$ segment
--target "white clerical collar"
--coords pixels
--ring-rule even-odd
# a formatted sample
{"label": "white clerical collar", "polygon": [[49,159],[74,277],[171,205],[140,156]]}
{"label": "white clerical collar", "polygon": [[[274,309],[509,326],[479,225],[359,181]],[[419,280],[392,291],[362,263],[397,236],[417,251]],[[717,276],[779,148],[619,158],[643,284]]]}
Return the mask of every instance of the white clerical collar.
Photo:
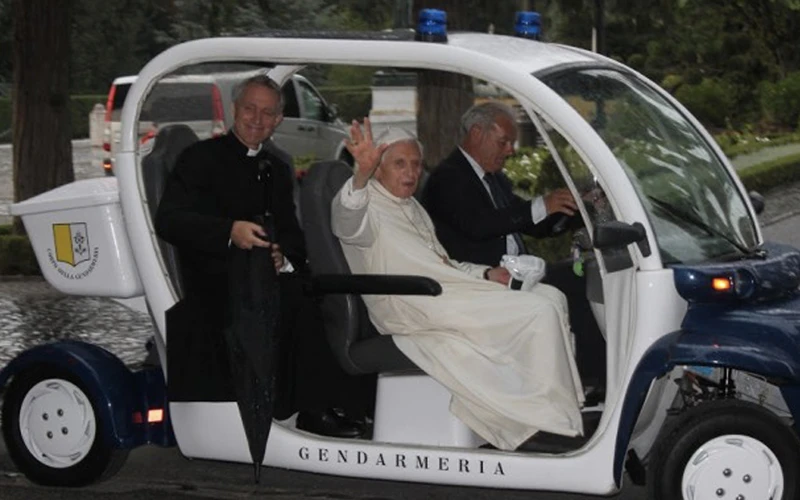
{"label": "white clerical collar", "polygon": [[259,143],[258,147],[257,149],[253,149],[246,145],[242,139],[236,134],[235,130],[231,129],[231,131],[240,143],[246,147],[247,147],[247,151],[246,156],[253,157],[257,155],[261,151],[263,147],[263,143]]}
{"label": "white clerical collar", "polygon": [[458,148],[467,160],[470,165],[478,178],[483,181],[484,177],[486,173],[483,169],[464,149],[459,146]]}
{"label": "white clerical collar", "polygon": [[253,149],[248,147],[247,156],[249,157],[253,157],[257,155],[262,149],[263,148],[263,144],[259,144],[258,148],[257,149]]}

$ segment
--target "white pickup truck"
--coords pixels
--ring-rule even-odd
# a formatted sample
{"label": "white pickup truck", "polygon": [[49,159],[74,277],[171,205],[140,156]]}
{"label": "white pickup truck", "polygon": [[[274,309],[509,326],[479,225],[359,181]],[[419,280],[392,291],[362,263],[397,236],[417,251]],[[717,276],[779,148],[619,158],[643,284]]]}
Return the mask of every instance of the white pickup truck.
{"label": "white pickup truck", "polygon": [[[161,79],[143,104],[139,124],[140,141],[145,142],[155,136],[161,127],[182,123],[190,126],[200,140],[224,133],[233,125],[233,108],[230,93],[237,82],[253,74],[254,72],[221,71],[202,75],[176,75]],[[298,74],[293,74],[282,86],[285,106],[283,122],[274,133],[273,139],[279,147],[293,157],[302,156],[312,156],[317,160],[339,159],[352,163],[342,141],[346,136],[345,126],[338,118],[334,107],[328,104],[321,94],[308,79]],[[116,153],[120,150],[121,112],[130,88],[136,80],[137,76],[125,76],[114,79],[107,98],[103,141],[102,169],[109,175],[113,174]]]}

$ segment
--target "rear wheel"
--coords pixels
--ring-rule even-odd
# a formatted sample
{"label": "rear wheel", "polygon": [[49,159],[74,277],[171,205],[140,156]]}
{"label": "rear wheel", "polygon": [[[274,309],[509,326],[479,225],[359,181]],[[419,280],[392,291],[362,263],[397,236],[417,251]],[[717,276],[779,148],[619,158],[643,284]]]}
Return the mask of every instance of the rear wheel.
{"label": "rear wheel", "polygon": [[722,400],[704,403],[687,411],[662,436],[653,452],[653,458],[648,469],[648,498],[655,500],[748,499],[800,500],[796,472],[800,466],[800,441],[792,429],[772,413],[757,405],[735,400]]}
{"label": "rear wheel", "polygon": [[113,448],[105,428],[97,412],[96,402],[92,401],[82,384],[76,377],[62,370],[48,367],[30,369],[16,376],[5,394],[2,413],[2,429],[8,453],[19,470],[34,483],[52,486],[81,486],[109,477],[119,470],[126,458],[128,451]]}

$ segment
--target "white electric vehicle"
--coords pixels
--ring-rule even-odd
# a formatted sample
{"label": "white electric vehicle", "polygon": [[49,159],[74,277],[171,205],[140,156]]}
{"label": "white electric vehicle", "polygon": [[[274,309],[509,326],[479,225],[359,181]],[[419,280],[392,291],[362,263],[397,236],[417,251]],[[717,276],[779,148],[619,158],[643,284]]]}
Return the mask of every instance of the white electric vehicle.
{"label": "white electric vehicle", "polygon": [[[12,213],[23,218],[46,280],[65,293],[114,297],[144,297],[155,325],[159,367],[132,372],[111,354],[89,343],[63,342],[33,348],[14,359],[0,374],[4,387],[3,430],[9,452],[20,471],[39,484],[81,485],[112,475],[130,449],[140,445],[178,446],[185,457],[249,463],[251,458],[236,402],[169,401],[167,311],[182,299],[175,251],[156,236],[152,222],[163,182],[180,150],[196,139],[173,127],[142,146],[137,135],[143,103],[165,77],[215,70],[229,62],[261,67],[280,83],[307,66],[357,66],[413,71],[437,70],[495,86],[513,99],[532,124],[580,209],[587,307],[605,337],[606,384],[599,427],[582,448],[560,454],[499,451],[480,446],[485,442],[448,412],[449,393],[400,354],[389,336],[377,336],[363,313],[363,282],[351,278],[330,230],[329,202],[349,172],[338,162],[313,165],[300,191],[313,278],[310,288],[323,295],[327,337],[342,366],[351,373],[378,373],[373,432],[369,439],[332,439],[297,430],[292,419],[273,423],[263,465],[344,476],[471,486],[608,494],[619,491],[625,469],[634,482],[646,481],[651,499],[747,498],[797,500],[800,459],[797,418],[800,414],[800,253],[792,248],[764,243],[752,200],[713,138],[683,106],[647,78],[618,62],[581,49],[517,37],[472,33],[446,33],[440,25],[436,32],[306,35],[282,33],[191,41],[169,49],[144,66],[126,99],[115,177],[78,181],[13,205]],[[421,276],[415,293],[436,295],[438,285]],[[381,293],[391,293],[396,283],[387,277]]]}

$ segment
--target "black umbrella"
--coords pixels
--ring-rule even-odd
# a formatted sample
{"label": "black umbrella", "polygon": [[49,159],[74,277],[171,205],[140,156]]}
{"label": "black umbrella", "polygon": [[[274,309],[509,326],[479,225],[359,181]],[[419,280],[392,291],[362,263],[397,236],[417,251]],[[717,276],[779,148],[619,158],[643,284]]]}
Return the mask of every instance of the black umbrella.
{"label": "black umbrella", "polygon": [[[239,410],[254,465],[255,483],[259,482],[261,468],[272,421],[275,393],[275,375],[276,353],[279,344],[277,324],[280,309],[278,281],[270,249],[255,247],[251,250],[242,250],[232,245],[230,252],[229,299],[229,311],[225,331],[232,376]],[[273,234],[267,224],[263,224],[268,234]]]}

